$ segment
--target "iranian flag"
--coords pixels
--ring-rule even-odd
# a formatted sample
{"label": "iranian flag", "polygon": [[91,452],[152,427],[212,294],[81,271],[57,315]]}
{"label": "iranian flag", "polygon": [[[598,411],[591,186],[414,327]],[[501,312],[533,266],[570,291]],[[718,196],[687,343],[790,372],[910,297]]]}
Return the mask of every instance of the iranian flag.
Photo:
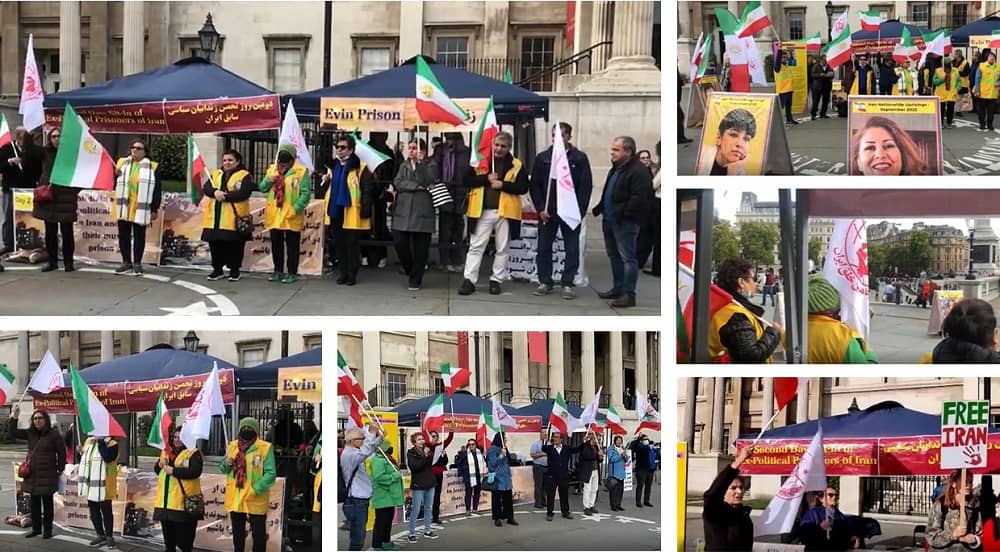
{"label": "iranian flag", "polygon": [[747,53],[742,42],[738,37],[741,27],[740,23],[733,14],[724,8],[713,8],[720,27],[723,31],[726,53],[729,57],[731,92],[750,92],[750,77]]}
{"label": "iranian flag", "polygon": [[773,379],[774,396],[776,409],[780,411],[792,401],[800,391],[805,391],[808,382],[808,378],[800,377],[801,378],[791,377],[778,377]]}
{"label": "iranian flag", "polygon": [[341,400],[344,411],[348,413],[346,428],[362,428],[362,418],[360,408],[357,403],[353,401],[348,397],[342,395]]}
{"label": "iranian flag", "polygon": [[491,96],[486,110],[478,128],[473,138],[473,147],[470,157],[470,166],[486,171],[490,171],[490,164],[493,157],[492,152],[492,144],[496,136],[500,130],[496,117],[493,101],[493,97]]}
{"label": "iranian flag", "polygon": [[645,393],[640,392],[636,392],[636,412],[639,417],[640,422],[634,433],[636,433],[645,428],[656,431],[661,431],[661,420],[659,414],[653,405],[649,402]]}
{"label": "iranian flag", "polygon": [[2,113],[0,113],[0,148],[1,148],[8,144],[12,143],[12,135],[8,124],[6,119]]}
{"label": "iranian flag", "polygon": [[869,280],[868,251],[866,221],[862,219],[836,219],[822,274],[839,292],[841,301],[840,320],[854,330],[867,342],[869,334],[870,323],[869,300]]}
{"label": "iranian flag", "polygon": [[[694,273],[689,267],[678,263],[678,280],[677,327],[678,333],[677,350],[678,362],[689,362],[691,357],[691,339],[694,322],[694,299],[695,277]],[[733,301],[733,296],[715,284],[710,284],[709,310],[708,315],[710,319],[721,309]],[[716,359],[725,362],[727,358]],[[709,327],[706,321],[704,328]]]}
{"label": "iranian flag", "polygon": [[500,431],[498,427],[494,425],[492,417],[486,410],[485,405],[481,405],[481,410],[480,417],[477,424],[476,437],[477,443],[481,443],[484,450],[489,449],[497,432]]}
{"label": "iranian flag", "polygon": [[627,434],[627,431],[620,416],[613,406],[610,406],[606,415],[606,421],[607,427],[611,430],[613,434]]}
{"label": "iranian flag", "polygon": [[704,43],[704,33],[701,33],[698,38],[690,60],[689,69],[689,78],[694,84],[696,81],[697,69],[704,57],[705,44]]}
{"label": "iranian flag", "polygon": [[747,4],[742,14],[741,21],[743,27],[738,36],[742,38],[750,36],[771,25],[771,22],[759,1],[752,1]]}
{"label": "iranian flag", "polygon": [[429,66],[424,60],[422,56],[418,56],[416,60],[416,86],[415,93],[416,109],[421,122],[425,123],[438,122],[447,123],[457,127],[469,119],[469,114],[459,106],[449,97]]}
{"label": "iranian flag", "polygon": [[147,444],[152,447],[162,450],[164,450],[169,441],[169,430],[173,422],[165,403],[163,391],[161,391],[156,407],[149,435],[147,439]]}
{"label": "iranian flag", "polygon": [[9,370],[6,364],[0,364],[0,406],[4,406],[8,404],[10,399],[14,397],[15,391],[14,386],[15,376]]}
{"label": "iranian flag", "polygon": [[111,157],[100,143],[94,138],[85,122],[76,113],[67,102],[63,118],[61,133],[61,141],[54,162],[50,178],[52,184],[69,187],[89,189],[112,190],[114,186],[114,164]]}
{"label": "iranian flag", "polygon": [[342,354],[338,351],[337,359],[338,363],[338,374],[337,395],[340,396],[354,397],[358,402],[363,403],[367,400],[366,393],[357,381]]}
{"label": "iranian flag", "polygon": [[851,59],[852,51],[852,45],[850,28],[847,26],[844,31],[831,42],[824,47],[822,51],[826,55],[829,66],[834,69],[847,62]]}
{"label": "iranian flag", "polygon": [[820,52],[822,44],[820,32],[816,32],[816,33],[805,39],[806,47],[807,51],[814,52]]}
{"label": "iranian flag", "polygon": [[911,34],[908,28],[904,27],[902,32],[900,41],[894,48],[892,55],[893,60],[900,64],[904,64],[911,59],[915,60],[920,57],[920,53],[912,40]]}
{"label": "iranian flag", "polygon": [[712,35],[707,36],[703,45],[702,44],[703,49],[699,55],[698,65],[693,69],[694,75],[691,81],[695,84],[699,83],[702,78],[704,78],[709,67],[708,56],[705,55],[705,51],[711,51],[712,43],[713,40]]}
{"label": "iranian flag", "polygon": [[792,530],[804,496],[808,491],[823,491],[827,485],[822,436],[822,427],[820,426],[816,434],[795,468],[761,515],[754,523],[754,536],[788,533]]}
{"label": "iranian flag", "polygon": [[989,48],[992,49],[1000,48],[1000,30],[994,30],[991,34],[990,39]]}
{"label": "iranian flag", "polygon": [[87,435],[98,437],[126,437],[126,433],[117,421],[112,416],[89,387],[71,363],[69,367],[73,395],[79,419],[80,431]]}
{"label": "iranian flag", "polygon": [[202,195],[203,186],[211,179],[205,160],[197,146],[192,134],[189,133],[187,143],[187,188],[191,200],[194,205],[198,205],[202,199]]}
{"label": "iranian flag", "polygon": [[934,54],[942,57],[950,54],[952,49],[951,45],[950,34],[948,30],[944,29],[933,33],[922,35],[925,45],[925,54]]}
{"label": "iranian flag", "polygon": [[372,147],[366,141],[362,140],[356,129],[352,135],[356,144],[355,153],[359,158],[367,167],[369,171],[374,172],[383,163],[389,160],[390,157]]}
{"label": "iranian flag", "polygon": [[470,372],[468,368],[452,368],[449,363],[441,363],[441,372],[444,385],[449,397],[453,397],[456,389],[469,386],[470,380]]}
{"label": "iranian flag", "polygon": [[444,418],[444,394],[439,394],[431,404],[426,413],[424,420],[424,433],[428,434],[435,430],[440,434],[443,428]]}
{"label": "iranian flag", "polygon": [[860,20],[862,29],[866,31],[878,31],[882,22],[881,13],[879,9],[871,9],[867,11],[859,11]]}
{"label": "iranian flag", "polygon": [[564,436],[570,434],[580,425],[580,421],[570,413],[561,393],[557,393],[557,397],[553,403],[549,421],[550,431],[553,427],[560,432]]}

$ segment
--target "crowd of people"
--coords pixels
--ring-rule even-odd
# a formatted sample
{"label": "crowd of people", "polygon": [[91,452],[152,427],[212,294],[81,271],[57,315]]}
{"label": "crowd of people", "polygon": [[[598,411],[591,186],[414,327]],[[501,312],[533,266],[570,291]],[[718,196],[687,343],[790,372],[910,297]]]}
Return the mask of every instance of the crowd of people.
{"label": "crowd of people", "polygon": [[[552,146],[537,154],[530,172],[512,153],[513,135],[501,131],[493,141],[489,169],[470,167],[471,152],[460,133],[449,133],[431,149],[423,139],[412,138],[399,156],[385,145],[386,133],[372,133],[371,147],[390,157],[373,170],[358,158],[356,140],[350,135],[338,136],[328,165],[313,174],[299,161],[293,144],[281,143],[274,162],[258,182],[244,165],[240,151],[224,150],[221,167],[213,171],[201,191],[205,197],[202,240],[209,244],[212,270],[207,279],[240,281],[245,245],[254,231],[248,203],[254,191],[265,195],[264,229],[268,232],[274,269],[268,281],[289,284],[298,280],[305,209],[313,197],[325,200],[326,237],[340,285],[356,285],[361,266],[387,267],[386,242],[393,244],[410,292],[422,289],[424,272],[431,264],[430,251],[433,234],[437,231],[440,270],[464,275],[457,292],[466,296],[478,290],[480,266],[490,250],[493,256],[487,291],[492,294],[502,293],[501,284],[509,278],[510,241],[520,238],[522,196],[529,195],[539,215],[536,264],[540,283],[534,295],[553,293],[553,246],[559,233],[564,243],[565,263],[558,285],[563,299],[574,299],[581,247],[580,226],[572,227],[557,215],[556,186],[549,181]],[[592,172],[587,154],[574,146],[571,125],[562,122],[552,133],[559,132],[565,144],[578,210],[600,218],[613,278],[612,288],[599,295],[616,307],[634,307],[638,272],[648,265],[647,273],[659,276],[660,176],[650,150],[640,150],[632,137],[617,136],[609,146],[612,164],[601,196],[591,210]],[[3,223],[0,227],[0,255],[14,250],[12,189],[35,189],[33,216],[45,222],[46,271],[58,269],[60,231],[64,270],[74,271],[73,226],[77,219],[79,189],[51,185],[50,176],[59,145],[60,129],[49,130],[44,149],[35,145],[31,133],[18,126],[12,143],[0,149]],[[112,211],[117,222],[121,263],[115,274],[142,275],[147,229],[160,216],[163,188],[160,166],[145,140],[133,140],[128,155],[116,160]]]}
{"label": "crowd of people", "polygon": [[[364,549],[368,506],[376,511],[371,545],[374,550],[394,550],[399,548],[390,538],[394,510],[406,504],[400,469],[409,469],[411,514],[407,517],[408,542],[418,542],[419,538],[438,539],[432,524],[440,525],[440,502],[445,471],[450,467],[456,469],[463,482],[465,516],[477,516],[482,492],[490,493],[490,517],[495,527],[518,526],[514,511],[512,466],[522,466],[520,455],[509,452],[504,436],[498,432],[487,450],[471,437],[450,462],[446,450],[453,439],[451,433],[443,442],[436,431],[412,433],[403,466],[397,463],[381,429],[371,426],[366,429],[348,428],[339,443],[341,500],[346,524],[340,528],[349,531],[349,550]],[[655,474],[660,468],[660,451],[643,432],[625,446],[622,435],[616,435],[607,447],[600,446],[596,434],[588,433],[578,445],[568,445],[560,431],[542,429],[526,458],[532,461],[534,508],[545,511],[546,521],[553,522],[557,497],[562,518],[574,519],[570,509],[570,486],[581,486],[584,515],[598,514],[596,506],[599,489],[608,491],[611,511],[626,511],[621,505],[626,477],[625,464],[631,459],[632,465],[636,508],[652,507],[651,494]],[[365,468],[365,459],[371,459],[370,473]],[[416,529],[420,518],[423,522],[422,532]]]}

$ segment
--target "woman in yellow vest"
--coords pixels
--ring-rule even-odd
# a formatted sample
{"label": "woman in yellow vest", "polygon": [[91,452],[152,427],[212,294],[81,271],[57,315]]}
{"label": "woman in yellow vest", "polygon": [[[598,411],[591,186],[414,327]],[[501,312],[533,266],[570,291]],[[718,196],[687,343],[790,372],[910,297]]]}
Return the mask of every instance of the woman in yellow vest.
{"label": "woman in yellow vest", "polygon": [[142,259],[145,249],[146,227],[156,220],[162,197],[162,186],[160,177],[157,171],[158,163],[148,159],[149,149],[143,140],[134,140],[131,145],[130,156],[118,160],[116,165],[113,210],[118,226],[120,252],[123,263],[115,270],[115,274],[129,274],[139,276],[143,274]]}
{"label": "woman in yellow vest", "polygon": [[91,436],[85,440],[81,449],[81,459],[78,468],[79,480],[78,495],[87,499],[92,524],[98,537],[89,542],[92,547],[104,544],[110,548],[114,548],[116,544],[113,534],[114,523],[112,505],[112,500],[117,498],[118,457],[119,449],[118,442],[109,437]]}
{"label": "woman in yellow vest", "polygon": [[778,95],[782,106],[785,111],[787,124],[799,124],[792,116],[793,80],[792,71],[789,66],[789,62],[794,63],[794,58],[789,56],[789,52],[779,49],[774,59],[774,67],[773,72],[776,92]]}
{"label": "woman in yellow vest", "polygon": [[906,62],[897,66],[894,70],[896,77],[896,82],[893,86],[891,92],[892,96],[912,96],[916,95],[917,76],[915,71],[912,68],[913,60],[906,60]]}
{"label": "woman in yellow vest", "polygon": [[230,515],[235,552],[243,552],[245,548],[246,524],[250,523],[253,545],[252,552],[265,552],[267,545],[267,527],[266,522],[269,505],[270,490],[276,479],[275,459],[272,444],[259,438],[260,425],[256,419],[248,417],[240,420],[238,438],[229,443],[225,457],[219,463],[220,471],[227,475],[224,504],[224,508]]}
{"label": "woman in yellow vest", "polygon": [[931,354],[931,362],[951,364],[958,363],[1000,363],[1000,352],[997,352],[1000,340],[998,340],[996,315],[991,304],[981,299],[963,299],[954,304],[940,327],[945,338],[937,344]]}
{"label": "woman in yellow vest", "polygon": [[240,232],[237,223],[238,219],[249,216],[249,199],[256,188],[251,175],[242,164],[242,154],[231,149],[223,153],[222,168],[211,172],[211,180],[204,185],[203,190],[207,203],[204,210],[202,240],[209,244],[213,270],[206,279],[213,281],[224,278],[223,267],[229,266],[229,281],[240,281],[240,270],[244,255],[245,245],[250,236]]}
{"label": "woman in yellow vest", "polygon": [[808,279],[808,341],[807,364],[833,364],[878,363],[874,353],[867,350],[863,338],[839,319],[841,304],[839,293],[828,280],[817,274]]}
{"label": "woman in yellow vest", "polygon": [[360,240],[371,230],[376,192],[373,174],[354,152],[357,144],[353,137],[345,135],[338,138],[335,145],[335,158],[332,166],[323,177],[323,186],[327,189],[324,195],[326,204],[326,223],[332,234],[337,262],[340,273],[336,284],[354,286],[361,263]]}
{"label": "woman in yellow vest", "polygon": [[197,523],[205,516],[190,514],[184,509],[187,497],[202,495],[200,480],[203,468],[203,457],[199,449],[187,450],[181,439],[180,426],[173,426],[170,431],[171,439],[162,452],[154,469],[158,476],[157,492],[153,520],[161,522],[165,547],[169,552],[178,549],[182,552],[192,552],[194,545]]}
{"label": "woman in yellow vest", "polygon": [[942,117],[944,120],[944,128],[953,128],[955,105],[957,101],[960,84],[960,72],[952,67],[952,62],[950,57],[943,57],[942,67],[936,69],[934,73],[933,82],[935,95],[939,98],[942,104]]}
{"label": "woman in yellow vest", "polygon": [[998,95],[998,72],[1000,68],[996,63],[996,53],[990,52],[986,60],[980,63],[975,76],[974,87],[975,94],[979,99],[977,110],[980,124],[980,131],[994,130],[994,116],[996,109],[996,102]]}
{"label": "woman in yellow vest", "polygon": [[[310,200],[311,182],[308,169],[296,161],[296,147],[291,144],[282,144],[279,149],[277,163],[269,166],[265,175],[259,184],[260,191],[268,195],[265,211],[264,229],[270,231],[270,242],[274,267],[273,273],[267,281],[288,284],[297,282],[301,237],[301,233],[305,224],[305,210]],[[284,270],[286,266],[285,250],[287,249],[287,274]]]}
{"label": "woman in yellow vest", "polygon": [[709,324],[709,352],[711,357],[719,362],[771,363],[771,356],[781,342],[782,330],[776,323],[766,328],[760,319],[764,314],[764,309],[753,303],[746,297],[756,292],[757,284],[755,271],[752,262],[742,258],[731,258],[722,262],[718,267],[717,284],[720,288],[732,295],[733,301],[717,310],[711,317]]}

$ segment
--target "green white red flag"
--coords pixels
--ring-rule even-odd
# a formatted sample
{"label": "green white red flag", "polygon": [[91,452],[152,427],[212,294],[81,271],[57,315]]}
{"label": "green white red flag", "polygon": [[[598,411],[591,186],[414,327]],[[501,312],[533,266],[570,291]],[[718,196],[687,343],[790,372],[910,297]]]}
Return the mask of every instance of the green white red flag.
{"label": "green white red flag", "polygon": [[991,34],[989,48],[992,49],[1000,48],[1000,30],[994,30]]}
{"label": "green white red flag", "polygon": [[149,446],[162,450],[164,450],[169,442],[169,430],[173,422],[170,414],[165,404],[164,395],[161,391],[156,407],[147,442]]}
{"label": "green white red flag", "polygon": [[440,434],[442,432],[444,420],[444,394],[438,394],[427,410],[424,420],[424,433],[429,434],[435,431]]}
{"label": "green white red flag", "polygon": [[86,435],[98,437],[125,437],[126,433],[117,421],[113,418],[105,407],[86,383],[74,366],[71,363],[69,367],[73,394],[80,423],[80,431]]}
{"label": "green white red flag", "polygon": [[444,385],[449,397],[453,397],[455,392],[458,388],[467,387],[470,382],[470,373],[469,368],[451,367],[449,363],[441,363],[441,372]]}
{"label": "green white red flag", "polygon": [[68,102],[65,108],[61,130],[61,141],[54,162],[50,178],[52,184],[69,187],[88,189],[113,190],[114,185],[114,164],[112,158],[101,144],[93,136],[85,122],[77,114]]}
{"label": "green white red flag", "polygon": [[14,387],[15,377],[9,370],[6,364],[0,364],[0,406],[4,406],[9,403],[10,399],[14,397],[15,391]]}
{"label": "green white red flag", "polygon": [[344,411],[348,413],[346,428],[362,428],[362,420],[361,411],[358,403],[350,399],[350,397],[344,396],[340,397]]}
{"label": "green white red flag", "polygon": [[747,4],[742,14],[741,21],[743,26],[738,36],[740,38],[751,36],[771,25],[771,21],[759,1],[752,1]]}
{"label": "green white red flag", "polygon": [[568,411],[568,407],[560,392],[557,396],[553,403],[549,421],[550,432],[553,428],[559,431],[564,436],[570,434],[580,425],[580,421]]}
{"label": "green white red flag", "polygon": [[627,434],[627,431],[620,416],[613,406],[610,406],[606,415],[606,424],[613,434]]}
{"label": "green white red flag", "polygon": [[634,433],[637,433],[642,429],[648,429],[656,431],[661,431],[661,422],[660,415],[649,401],[644,393],[636,392],[636,412],[639,417],[640,422]]}
{"label": "green white red flag", "polygon": [[912,39],[911,34],[908,28],[904,27],[899,41],[894,48],[892,55],[893,60],[900,64],[904,64],[910,59],[914,60],[919,59],[921,55],[914,43]]}
{"label": "green white red flag", "polygon": [[1,148],[8,144],[12,143],[13,139],[9,126],[6,119],[2,113],[0,113],[0,148]]}
{"label": "green white red flag", "polygon": [[369,143],[362,139],[358,133],[356,128],[352,134],[356,144],[355,153],[366,166],[369,171],[374,172],[383,163],[389,160],[390,157],[372,147]]}
{"label": "green white red flag", "polygon": [[191,200],[193,204],[198,205],[202,199],[203,193],[203,186],[210,181],[210,175],[205,160],[197,146],[192,134],[189,133],[187,143],[187,189]]}
{"label": "green white red flag", "polygon": [[500,431],[499,427],[495,426],[491,414],[488,413],[484,405],[481,404],[481,412],[479,420],[477,424],[476,441],[481,444],[484,450],[488,450],[492,444],[496,434]]}
{"label": "green white red flag", "polygon": [[741,30],[741,24],[734,15],[724,8],[713,8],[719,25],[724,35],[726,53],[729,57],[731,92],[750,92],[750,77],[747,52],[738,36]]}
{"label": "green white red flag", "polygon": [[416,109],[421,122],[427,123],[436,122],[448,123],[454,126],[460,125],[469,119],[469,114],[449,97],[429,66],[422,57],[418,56],[416,62],[416,88],[415,93]]}
{"label": "green white red flag", "polygon": [[338,366],[337,395],[340,396],[354,397],[358,402],[363,403],[368,399],[363,389],[357,381],[342,354],[338,350]]}
{"label": "green white red flag", "polygon": [[850,60],[852,53],[852,45],[850,28],[848,25],[844,31],[825,47],[822,52],[827,56],[827,61],[831,69],[835,69]]}
{"label": "green white red flag", "polygon": [[814,52],[820,52],[822,45],[821,36],[819,32],[816,33],[805,39],[806,47],[807,51]]}
{"label": "green white red flag", "polygon": [[490,170],[490,164],[493,157],[492,150],[492,144],[500,129],[496,118],[493,101],[493,97],[491,96],[486,110],[478,128],[473,138],[473,148],[470,157],[470,165],[475,168],[479,168],[486,171]]}
{"label": "green white red flag", "polygon": [[878,31],[882,22],[881,12],[878,8],[865,11],[859,11],[860,21],[862,29],[866,31]]}
{"label": "green white red flag", "polygon": [[713,40],[712,35],[708,35],[701,46],[701,50],[698,54],[698,63],[694,70],[694,74],[692,79],[692,83],[696,84],[700,82],[705,76],[709,67],[709,59],[707,55],[705,55],[706,51],[711,51]]}

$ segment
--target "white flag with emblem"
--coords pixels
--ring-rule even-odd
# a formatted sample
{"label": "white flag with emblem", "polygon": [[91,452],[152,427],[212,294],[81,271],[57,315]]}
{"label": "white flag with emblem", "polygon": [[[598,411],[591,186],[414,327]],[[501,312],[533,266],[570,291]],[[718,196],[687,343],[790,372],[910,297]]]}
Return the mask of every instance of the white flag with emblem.
{"label": "white flag with emblem", "polygon": [[773,535],[787,533],[791,531],[805,493],[811,491],[823,491],[826,486],[826,477],[821,425],[808,448],[791,474],[786,480],[754,525],[754,535]]}
{"label": "white flag with emblem", "polygon": [[315,170],[313,162],[296,114],[292,100],[290,98],[287,108],[278,141],[279,145],[289,143],[295,146],[298,159],[310,172]]}
{"label": "white flag with emblem", "polygon": [[869,287],[866,221],[862,219],[836,219],[833,234],[830,240],[822,275],[839,291],[841,302],[840,319],[859,334],[867,343],[869,332]]}

